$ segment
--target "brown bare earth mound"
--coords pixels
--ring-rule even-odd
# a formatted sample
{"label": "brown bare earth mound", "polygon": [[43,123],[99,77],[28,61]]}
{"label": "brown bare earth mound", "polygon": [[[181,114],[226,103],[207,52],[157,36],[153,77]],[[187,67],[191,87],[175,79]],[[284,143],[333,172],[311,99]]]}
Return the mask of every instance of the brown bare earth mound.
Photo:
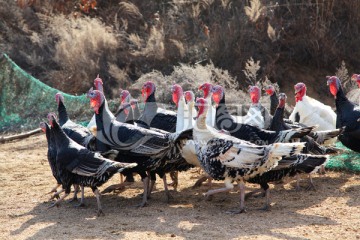
{"label": "brown bare earth mound", "polygon": [[[12,142],[0,145],[0,239],[163,239],[167,238],[176,239],[307,239],[360,239],[360,179],[358,175],[339,172],[329,172],[325,175],[314,175],[314,181],[318,191],[295,191],[295,181],[292,180],[283,186],[274,186],[272,193],[272,210],[267,212],[256,210],[264,204],[263,198],[252,198],[247,201],[248,213],[231,216],[225,212],[238,206],[239,194],[235,191],[228,194],[215,195],[211,201],[206,201],[201,194],[208,190],[205,185],[197,189],[191,188],[199,174],[192,171],[179,174],[180,184],[178,192],[172,192],[173,198],[170,203],[166,203],[162,183],[158,179],[155,191],[147,207],[137,208],[131,207],[141,201],[142,185],[137,177],[135,183],[123,192],[103,195],[102,200],[105,216],[96,218],[96,200],[90,189],[86,189],[86,208],[74,208],[72,203],[64,203],[58,208],[47,209],[50,204],[47,193],[55,184],[46,157],[47,147],[45,135],[37,135],[21,141]],[[119,176],[115,176],[100,189],[119,181]],[[213,187],[222,187],[222,182],[216,182]],[[254,189],[258,186],[248,184],[249,189]],[[308,182],[303,180],[300,185],[305,186]]]}

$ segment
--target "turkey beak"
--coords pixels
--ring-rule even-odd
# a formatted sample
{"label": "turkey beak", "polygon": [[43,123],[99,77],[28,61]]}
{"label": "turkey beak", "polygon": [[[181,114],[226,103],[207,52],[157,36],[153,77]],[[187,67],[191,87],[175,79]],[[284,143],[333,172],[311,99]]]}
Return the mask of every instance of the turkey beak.
{"label": "turkey beak", "polygon": [[331,80],[327,80],[327,86],[330,86],[331,82]]}
{"label": "turkey beak", "polygon": [[359,122],[360,122],[360,118],[356,121]]}

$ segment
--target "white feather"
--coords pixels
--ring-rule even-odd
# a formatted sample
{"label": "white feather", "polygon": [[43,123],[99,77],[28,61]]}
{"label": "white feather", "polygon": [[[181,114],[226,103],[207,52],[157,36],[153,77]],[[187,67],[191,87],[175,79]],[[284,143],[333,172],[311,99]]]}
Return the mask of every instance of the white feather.
{"label": "white feather", "polygon": [[[332,110],[330,106],[324,104],[308,96],[304,96],[301,101],[297,102],[294,109],[289,118],[290,120],[295,121],[296,112],[301,117],[299,122],[305,125],[310,126],[318,125],[317,131],[321,131],[328,130],[332,130],[336,129],[336,113]],[[336,137],[326,142],[326,144],[331,144],[336,142]]]}

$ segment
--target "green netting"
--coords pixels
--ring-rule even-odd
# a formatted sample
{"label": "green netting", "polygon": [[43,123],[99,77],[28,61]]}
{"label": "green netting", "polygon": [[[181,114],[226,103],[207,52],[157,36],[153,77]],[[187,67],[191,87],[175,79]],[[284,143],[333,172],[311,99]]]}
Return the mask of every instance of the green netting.
{"label": "green netting", "polygon": [[[54,110],[56,113],[57,105],[55,99],[55,94],[60,91],[45,84],[27,73],[18,66],[4,53],[0,58],[0,128],[0,132],[27,130],[37,128],[40,121],[46,120],[47,113]],[[80,96],[75,96],[63,93],[65,103],[68,109],[69,117],[76,119],[79,122],[87,122],[93,113],[89,106],[89,101],[84,94]]]}
{"label": "green netting", "polygon": [[331,157],[326,165],[326,167],[331,169],[338,170],[346,170],[354,172],[360,173],[360,153],[356,152],[353,151],[345,147],[341,142],[336,142],[336,147],[340,148],[345,151],[340,155],[334,156]]}

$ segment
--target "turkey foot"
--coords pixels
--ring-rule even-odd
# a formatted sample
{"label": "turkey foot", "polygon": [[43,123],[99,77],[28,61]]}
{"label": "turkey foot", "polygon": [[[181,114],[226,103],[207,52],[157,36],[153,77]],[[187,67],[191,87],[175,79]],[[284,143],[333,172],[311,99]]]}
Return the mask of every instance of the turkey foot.
{"label": "turkey foot", "polygon": [[241,208],[243,209],[238,209],[234,210],[226,211],[227,214],[235,214],[246,213],[247,212],[245,208]]}
{"label": "turkey foot", "polygon": [[119,191],[121,192],[125,190],[125,186],[127,186],[131,184],[130,182],[124,182],[120,184],[115,184],[108,187],[101,192],[101,194],[104,194],[112,192]]}
{"label": "turkey foot", "polygon": [[208,178],[208,176],[204,175],[200,177],[195,183],[192,188],[192,189],[200,187],[204,181],[205,182]]}
{"label": "turkey foot", "polygon": [[104,211],[103,213],[102,209],[99,209],[97,212],[97,217],[104,216],[105,216]]}
{"label": "turkey foot", "polygon": [[174,191],[177,191],[178,181],[178,171],[172,171],[171,173],[170,171],[170,176],[172,180],[172,182],[166,185],[171,186],[174,188]]}

